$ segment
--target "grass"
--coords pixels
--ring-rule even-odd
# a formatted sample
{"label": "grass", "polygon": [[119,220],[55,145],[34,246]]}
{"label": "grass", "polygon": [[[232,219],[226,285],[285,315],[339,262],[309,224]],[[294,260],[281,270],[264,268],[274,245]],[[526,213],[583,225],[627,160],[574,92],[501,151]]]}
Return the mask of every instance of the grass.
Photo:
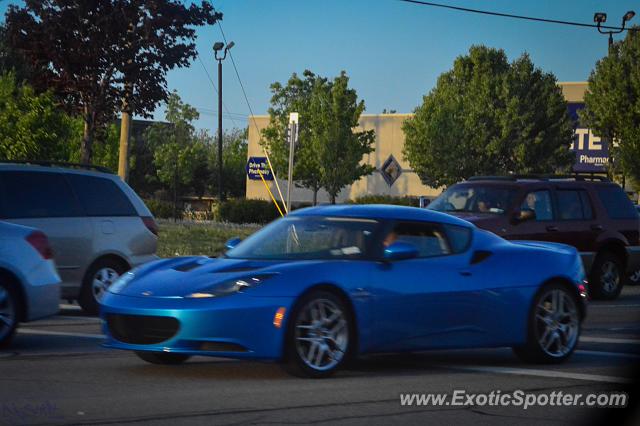
{"label": "grass", "polygon": [[224,252],[224,243],[231,238],[236,237],[245,238],[262,227],[258,225],[240,225],[215,222],[196,222],[180,221],[175,223],[169,220],[158,220],[160,230],[157,255],[164,258],[187,255],[195,255],[218,256]]}

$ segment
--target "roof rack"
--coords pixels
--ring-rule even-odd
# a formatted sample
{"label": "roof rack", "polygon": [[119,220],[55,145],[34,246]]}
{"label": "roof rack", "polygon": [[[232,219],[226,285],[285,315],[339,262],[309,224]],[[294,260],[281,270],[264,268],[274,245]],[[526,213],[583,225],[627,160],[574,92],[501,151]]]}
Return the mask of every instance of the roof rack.
{"label": "roof rack", "polygon": [[82,169],[89,170],[93,170],[105,173],[113,174],[113,171],[106,167],[88,164],[77,163],[57,161],[31,160],[0,160],[0,163],[17,164],[26,164],[42,166],[51,167],[57,166],[61,167]]}
{"label": "roof rack", "polygon": [[607,176],[588,173],[574,173],[572,174],[545,175],[543,174],[517,174],[501,176],[476,176],[466,179],[469,181],[491,180],[500,181],[536,180],[545,181],[564,180],[587,181],[591,181],[610,182],[610,180]]}

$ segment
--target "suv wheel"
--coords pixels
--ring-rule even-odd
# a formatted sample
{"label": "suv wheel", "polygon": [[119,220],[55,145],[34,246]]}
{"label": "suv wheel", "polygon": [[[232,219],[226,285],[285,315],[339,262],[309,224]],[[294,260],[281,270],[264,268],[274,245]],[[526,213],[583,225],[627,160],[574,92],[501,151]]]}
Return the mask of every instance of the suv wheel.
{"label": "suv wheel", "polygon": [[8,346],[15,333],[18,321],[19,301],[14,289],[5,282],[0,281],[0,348]]}
{"label": "suv wheel", "polygon": [[607,300],[611,300],[617,298],[621,291],[623,286],[623,265],[620,259],[616,256],[609,252],[604,252],[597,256],[592,268],[591,273],[590,285],[589,289],[594,299]]}
{"label": "suv wheel", "polygon": [[82,308],[87,314],[96,315],[99,309],[98,301],[106,289],[122,275],[127,269],[122,262],[112,259],[103,259],[96,262],[87,272],[83,281],[78,302]]}

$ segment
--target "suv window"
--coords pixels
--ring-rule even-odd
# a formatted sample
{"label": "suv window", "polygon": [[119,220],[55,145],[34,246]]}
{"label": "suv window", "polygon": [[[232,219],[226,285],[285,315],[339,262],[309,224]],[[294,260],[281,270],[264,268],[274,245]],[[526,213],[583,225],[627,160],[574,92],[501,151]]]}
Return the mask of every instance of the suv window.
{"label": "suv window", "polygon": [[613,219],[636,219],[637,215],[630,200],[624,192],[619,186],[609,186],[607,187],[599,188],[597,191],[598,196],[609,217]]}
{"label": "suv window", "polygon": [[58,173],[36,172],[6,171],[0,173],[0,198],[2,198],[0,216],[11,219],[16,218],[72,217],[82,216],[82,211],[76,199],[63,174]]}
{"label": "suv window", "polygon": [[446,255],[458,253],[465,251],[469,244],[471,237],[471,230],[464,227],[452,225],[445,225],[422,222],[401,222],[396,225],[385,240],[385,246],[397,241],[413,244],[418,249],[419,257],[430,257]]}
{"label": "suv window", "polygon": [[582,190],[570,190],[560,189],[556,191],[558,206],[559,220],[588,220],[593,218],[593,214],[586,191]]}
{"label": "suv window", "polygon": [[552,220],[553,218],[553,214],[550,191],[546,190],[541,190],[537,191],[528,192],[522,203],[520,208],[522,211],[529,210],[535,212],[535,220],[541,221]]}
{"label": "suv window", "polygon": [[86,211],[88,216],[137,216],[137,212],[128,198],[118,186],[114,182],[109,179],[91,176],[87,176],[76,174],[69,174],[67,176]]}

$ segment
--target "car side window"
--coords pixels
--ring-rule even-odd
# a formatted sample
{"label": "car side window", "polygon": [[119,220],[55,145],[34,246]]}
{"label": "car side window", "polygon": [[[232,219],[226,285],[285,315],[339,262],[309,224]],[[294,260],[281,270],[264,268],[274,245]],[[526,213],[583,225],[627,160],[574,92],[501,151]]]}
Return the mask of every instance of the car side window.
{"label": "car side window", "polygon": [[45,218],[68,217],[78,217],[83,215],[82,210],[62,173],[10,171],[0,173],[0,183],[3,209],[1,213],[4,218]]}
{"label": "car side window", "polygon": [[540,190],[538,191],[534,191],[527,193],[520,207],[521,211],[529,210],[535,212],[535,220],[539,221],[552,220],[553,215],[550,191],[546,190]]}
{"label": "car side window", "polygon": [[68,174],[67,177],[81,202],[87,212],[88,216],[98,217],[137,216],[137,212],[127,197],[119,187],[110,179],[76,174]]}
{"label": "car side window", "polygon": [[560,220],[588,220],[593,218],[593,212],[589,203],[588,196],[584,190],[572,190],[558,189],[556,193],[558,204],[558,212]]}
{"label": "car side window", "polygon": [[637,216],[633,210],[633,206],[630,200],[620,186],[612,185],[597,190],[598,196],[608,215],[612,219],[635,219]]}
{"label": "car side window", "polygon": [[385,246],[389,245],[395,242],[403,242],[411,244],[417,248],[418,252],[418,257],[431,257],[452,254],[453,250],[442,225],[433,223],[419,222],[399,222],[387,236],[384,242]]}

